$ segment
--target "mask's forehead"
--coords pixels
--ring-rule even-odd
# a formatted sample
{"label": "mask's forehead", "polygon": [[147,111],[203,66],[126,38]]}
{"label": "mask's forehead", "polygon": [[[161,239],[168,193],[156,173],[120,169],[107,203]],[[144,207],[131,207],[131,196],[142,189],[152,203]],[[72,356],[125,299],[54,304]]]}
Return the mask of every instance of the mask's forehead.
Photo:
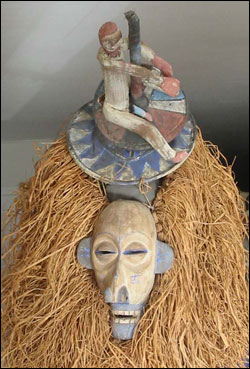
{"label": "mask's forehead", "polygon": [[117,239],[121,239],[132,233],[136,234],[136,232],[145,234],[150,240],[156,237],[156,232],[154,220],[149,210],[146,206],[138,202],[134,201],[124,200],[125,201],[120,200],[112,203],[103,211],[96,224],[94,231],[94,236],[97,236],[98,234],[109,233],[113,235]]}

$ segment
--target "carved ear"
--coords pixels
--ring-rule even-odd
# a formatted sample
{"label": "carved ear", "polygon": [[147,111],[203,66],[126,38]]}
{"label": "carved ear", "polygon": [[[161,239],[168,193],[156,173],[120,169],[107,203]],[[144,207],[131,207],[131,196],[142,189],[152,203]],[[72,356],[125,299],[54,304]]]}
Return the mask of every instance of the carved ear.
{"label": "carved ear", "polygon": [[167,244],[158,240],[156,242],[156,257],[155,270],[155,274],[160,274],[165,272],[171,268],[174,260],[174,253],[172,248]]}
{"label": "carved ear", "polygon": [[86,238],[80,241],[80,242],[77,248],[77,259],[80,264],[88,269],[93,269],[91,259],[91,248],[92,238],[90,237],[91,238]]}

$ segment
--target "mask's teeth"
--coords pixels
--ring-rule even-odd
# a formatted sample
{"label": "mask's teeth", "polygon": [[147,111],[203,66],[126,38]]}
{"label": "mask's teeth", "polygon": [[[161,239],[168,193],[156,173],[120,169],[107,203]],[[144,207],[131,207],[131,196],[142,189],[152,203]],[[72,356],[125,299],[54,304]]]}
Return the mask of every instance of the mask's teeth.
{"label": "mask's teeth", "polygon": [[124,324],[128,324],[134,321],[130,320],[132,319],[127,318],[123,318],[121,319],[116,319],[114,320],[116,324],[117,323]]}
{"label": "mask's teeth", "polygon": [[138,321],[140,316],[140,312],[139,310],[135,311],[122,311],[114,310],[116,311],[112,311],[113,317],[113,321],[116,323],[125,324],[134,323]]}
{"label": "mask's teeth", "polygon": [[112,313],[114,315],[121,315],[132,316],[136,317],[135,316],[139,315],[140,311],[125,311],[113,310]]}

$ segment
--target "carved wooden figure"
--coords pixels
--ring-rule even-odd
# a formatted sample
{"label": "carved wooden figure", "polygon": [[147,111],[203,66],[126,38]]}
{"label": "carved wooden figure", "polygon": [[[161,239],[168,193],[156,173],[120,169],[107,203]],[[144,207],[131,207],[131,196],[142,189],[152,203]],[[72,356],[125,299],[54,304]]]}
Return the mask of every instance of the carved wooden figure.
{"label": "carved wooden figure", "polygon": [[85,267],[94,270],[96,281],[105,298],[105,301],[111,305],[112,315],[112,324],[113,336],[118,339],[124,340],[131,339],[137,324],[142,314],[150,293],[153,287],[155,274],[164,272],[171,268],[174,256],[172,248],[168,245],[157,240],[155,223],[152,215],[147,207],[139,202],[126,200],[119,200],[110,204],[101,214],[96,224],[91,238],[87,238],[81,241],[78,247],[77,253],[78,261]]}
{"label": "carved wooden figure", "polygon": [[[185,95],[181,89],[179,80],[173,77],[172,66],[158,55],[149,47],[140,41],[140,35],[139,18],[132,10],[124,14],[129,22],[129,36],[125,39],[115,23],[107,22],[100,27],[98,35],[101,46],[98,52],[97,56],[103,72],[103,80],[98,87],[93,100],[84,105],[75,115],[69,125],[67,132],[67,139],[70,152],[76,163],[89,175],[105,183],[120,184],[139,184],[142,178],[146,182],[150,182],[162,177],[177,169],[187,158],[191,153],[195,144],[196,132],[196,127],[194,119],[188,110]],[[129,49],[130,62],[125,62],[125,53]]]}
{"label": "carved wooden figure", "polygon": [[[143,95],[142,86],[150,88],[151,93],[153,88],[165,93],[174,98],[178,96],[180,92],[180,83],[175,77],[174,79],[171,65],[155,54],[153,50],[141,42],[140,47],[141,54],[145,61],[158,69],[158,71],[139,65],[132,63],[126,63],[124,60],[124,51],[128,49],[130,45],[127,38],[122,38],[122,35],[116,24],[112,22],[107,22],[99,29],[99,39],[102,46],[99,50],[97,57],[101,65],[104,77],[104,83],[105,95],[103,103],[102,111],[107,121],[122,127],[121,134],[127,129],[139,135],[146,141],[166,160],[171,160],[175,163],[180,162],[188,156],[187,151],[175,151],[168,143],[161,131],[152,123],[153,119],[151,113],[137,105],[133,104],[133,114],[129,110],[130,103],[129,98],[130,81],[129,76],[136,78],[136,87],[131,89],[135,100]],[[186,118],[182,115],[178,127],[179,129],[185,122]],[[127,12],[128,19],[137,17],[134,12]],[[158,117],[153,106],[152,111],[153,117]],[[163,114],[159,115],[160,120],[166,120]],[[141,87],[139,81],[143,82]]]}

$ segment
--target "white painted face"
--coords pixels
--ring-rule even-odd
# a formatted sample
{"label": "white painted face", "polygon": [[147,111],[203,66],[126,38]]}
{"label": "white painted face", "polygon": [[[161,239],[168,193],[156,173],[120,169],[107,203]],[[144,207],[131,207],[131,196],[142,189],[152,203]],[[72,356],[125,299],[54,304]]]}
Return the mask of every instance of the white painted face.
{"label": "white painted face", "polygon": [[103,47],[108,53],[112,53],[120,48],[122,41],[122,35],[120,30],[117,30],[114,34],[106,36],[102,41],[101,43]]}
{"label": "white painted face", "polygon": [[93,269],[97,283],[105,298],[105,301],[111,305],[112,313],[112,328],[114,337],[123,340],[132,339],[134,330],[144,310],[145,303],[146,303],[153,286],[156,273],[162,273],[171,268],[173,261],[173,252],[171,246],[156,240],[156,229],[154,220],[148,208],[144,205],[136,201],[120,200],[112,203],[102,212],[94,228],[93,236],[81,241],[78,247],[77,253],[78,261],[84,266],[90,269]]}
{"label": "white painted face", "polygon": [[116,303],[139,304],[145,303],[153,286],[155,276],[156,234],[155,222],[149,210],[142,204],[138,202],[125,200],[113,202],[103,211],[94,229],[92,249],[91,253],[92,259],[92,263],[98,285],[100,289],[103,293],[108,303]]}

